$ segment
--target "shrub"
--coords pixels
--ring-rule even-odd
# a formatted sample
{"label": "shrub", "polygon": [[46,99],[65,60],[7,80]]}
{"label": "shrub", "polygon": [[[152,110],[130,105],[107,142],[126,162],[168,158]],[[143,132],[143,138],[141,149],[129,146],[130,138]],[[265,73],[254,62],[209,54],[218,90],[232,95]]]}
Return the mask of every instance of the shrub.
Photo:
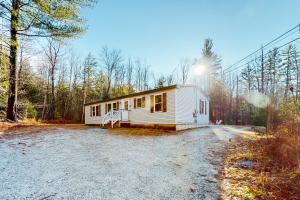
{"label": "shrub", "polygon": [[280,120],[280,125],[278,129],[278,133],[280,134],[291,135],[300,135],[300,100],[296,101],[292,101],[285,103],[280,106],[279,114]]}
{"label": "shrub", "polygon": [[285,168],[296,168],[299,166],[300,162],[300,139],[298,138],[293,138],[286,136],[278,136],[271,139],[268,139],[265,145],[262,146],[266,155],[272,162],[270,163],[269,164],[276,168],[280,169]]}
{"label": "shrub", "polygon": [[267,118],[267,114],[265,110],[259,109],[261,110],[259,110],[256,112],[254,114],[252,118],[252,121],[255,126],[266,126]]}
{"label": "shrub", "polygon": [[57,120],[61,120],[62,118],[61,113],[57,111],[56,111],[54,115],[54,119]]}
{"label": "shrub", "polygon": [[28,103],[27,108],[27,116],[26,117],[30,119],[36,119],[37,117],[37,113],[38,115],[37,111],[34,106],[30,103]]}

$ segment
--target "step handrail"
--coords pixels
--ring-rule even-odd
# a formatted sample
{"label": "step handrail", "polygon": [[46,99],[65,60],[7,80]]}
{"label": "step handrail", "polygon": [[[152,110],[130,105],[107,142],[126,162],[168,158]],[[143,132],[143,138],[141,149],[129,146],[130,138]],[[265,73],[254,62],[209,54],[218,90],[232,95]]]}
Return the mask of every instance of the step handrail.
{"label": "step handrail", "polygon": [[113,125],[118,121],[119,121],[121,116],[120,111],[113,110],[111,111],[110,111],[103,116],[102,122],[102,126],[103,126],[108,123],[111,122],[111,125],[113,129]]}

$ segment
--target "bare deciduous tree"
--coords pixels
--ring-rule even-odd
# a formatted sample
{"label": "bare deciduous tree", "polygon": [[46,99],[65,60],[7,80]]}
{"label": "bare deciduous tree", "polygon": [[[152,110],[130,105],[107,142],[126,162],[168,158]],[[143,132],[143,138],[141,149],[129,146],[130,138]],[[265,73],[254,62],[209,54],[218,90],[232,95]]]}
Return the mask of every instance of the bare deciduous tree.
{"label": "bare deciduous tree", "polygon": [[111,50],[107,48],[109,47],[103,47],[101,53],[100,58],[102,66],[104,70],[103,70],[107,78],[106,87],[106,88],[103,99],[108,99],[110,95],[110,92],[112,84],[113,76],[116,69],[120,66],[123,59],[121,55],[121,51],[119,50],[113,49]]}
{"label": "bare deciduous tree", "polygon": [[184,86],[186,84],[189,76],[190,66],[190,61],[187,59],[182,59],[179,64],[179,66],[181,74],[181,82]]}
{"label": "bare deciduous tree", "polygon": [[51,93],[50,108],[49,117],[50,119],[54,119],[55,117],[55,110],[56,106],[55,97],[55,73],[58,66],[59,59],[60,55],[61,47],[61,43],[52,39],[48,39],[47,42],[47,47],[44,48],[44,52],[47,59],[47,61],[49,65],[50,74],[51,84]]}

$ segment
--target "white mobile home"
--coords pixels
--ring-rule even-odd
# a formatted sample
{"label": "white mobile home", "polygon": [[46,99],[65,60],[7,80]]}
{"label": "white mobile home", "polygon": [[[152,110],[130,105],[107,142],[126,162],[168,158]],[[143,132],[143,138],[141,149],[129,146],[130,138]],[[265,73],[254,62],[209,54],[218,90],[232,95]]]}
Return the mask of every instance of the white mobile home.
{"label": "white mobile home", "polygon": [[91,124],[111,127],[111,128],[119,126],[136,127],[149,127],[168,128],[178,130],[203,126],[208,125],[209,121],[209,99],[197,86],[188,86],[172,85],[174,86],[169,86],[141,92],[103,101],[93,102],[85,104],[85,124]]}

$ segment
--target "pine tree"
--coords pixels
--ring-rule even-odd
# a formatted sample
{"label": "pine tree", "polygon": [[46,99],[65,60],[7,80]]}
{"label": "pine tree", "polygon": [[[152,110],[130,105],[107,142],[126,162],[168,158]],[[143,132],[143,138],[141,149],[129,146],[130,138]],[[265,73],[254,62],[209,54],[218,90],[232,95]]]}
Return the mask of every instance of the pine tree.
{"label": "pine tree", "polygon": [[80,11],[81,7],[89,6],[93,4],[95,0],[36,0],[32,1],[24,0],[9,0],[5,1],[1,1],[0,6],[2,17],[10,28],[10,37],[9,46],[10,56],[9,63],[10,67],[9,78],[9,86],[7,108],[7,119],[16,121],[15,102],[16,98],[17,68],[17,54],[19,46],[18,36],[37,37],[42,37],[69,38],[74,37],[84,32],[83,21],[80,16]]}

